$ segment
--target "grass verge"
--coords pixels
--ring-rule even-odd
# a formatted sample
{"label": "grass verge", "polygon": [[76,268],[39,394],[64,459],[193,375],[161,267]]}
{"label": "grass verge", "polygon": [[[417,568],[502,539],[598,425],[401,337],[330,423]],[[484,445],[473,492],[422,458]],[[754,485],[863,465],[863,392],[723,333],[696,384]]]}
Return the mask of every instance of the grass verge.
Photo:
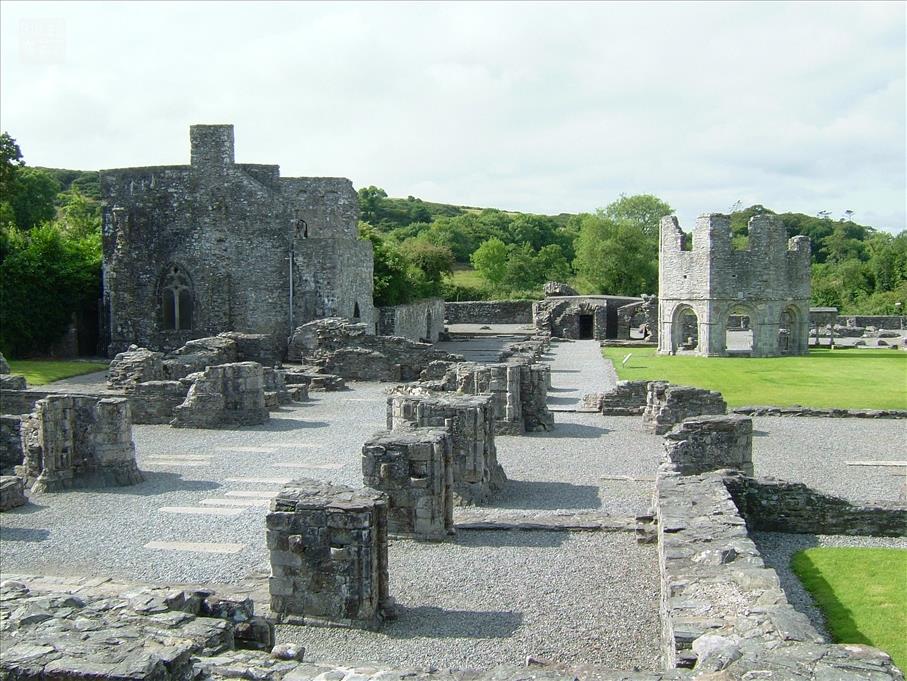
{"label": "grass verge", "polygon": [[[907,353],[895,350],[845,350],[811,349],[808,356],[763,358],[676,356],[655,354],[654,348],[629,348],[611,347],[602,349],[604,356],[612,360],[619,377],[626,380],[643,380],[662,379],[677,384],[688,385],[720,391],[730,406],[759,405],[785,406],[798,405],[818,408],[885,409],[907,409]],[[625,366],[620,363],[629,352],[633,354]]]}
{"label": "grass verge", "polygon": [[50,360],[8,360],[12,373],[24,375],[29,386],[37,386],[66,378],[99,371],[107,369],[107,363],[95,362]]}
{"label": "grass verge", "polygon": [[887,652],[899,668],[907,670],[907,550],[879,548],[840,548],[818,547],[798,552],[793,556],[791,565],[806,589],[812,594],[823,613],[829,633],[837,643],[860,643],[875,646]]}

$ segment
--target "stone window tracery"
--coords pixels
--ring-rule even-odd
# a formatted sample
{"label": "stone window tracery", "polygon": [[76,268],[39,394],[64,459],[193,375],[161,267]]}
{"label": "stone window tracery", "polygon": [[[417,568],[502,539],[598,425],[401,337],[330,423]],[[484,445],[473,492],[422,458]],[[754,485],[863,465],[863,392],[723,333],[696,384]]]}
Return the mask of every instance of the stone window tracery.
{"label": "stone window tracery", "polygon": [[167,330],[188,330],[192,329],[194,299],[193,286],[187,272],[180,265],[171,264],[165,270],[162,281],[161,296],[162,329]]}

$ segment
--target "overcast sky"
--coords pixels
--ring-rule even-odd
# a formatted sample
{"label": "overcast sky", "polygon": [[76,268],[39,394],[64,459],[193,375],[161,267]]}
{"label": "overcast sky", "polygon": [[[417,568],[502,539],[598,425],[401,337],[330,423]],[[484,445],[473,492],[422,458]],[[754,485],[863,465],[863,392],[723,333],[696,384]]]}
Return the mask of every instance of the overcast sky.
{"label": "overcast sky", "polygon": [[234,123],[237,161],[280,164],[283,176],[346,176],[358,187],[375,184],[394,196],[412,195],[431,201],[546,213],[592,211],[623,194],[654,193],[674,207],[686,229],[697,214],[760,203],[777,211],[853,213],[856,221],[896,232],[906,228],[905,76],[907,57],[905,3],[410,3],[156,3],[10,2],[0,2],[0,125],[20,143],[27,164],[87,169],[189,163],[188,126],[194,123]]}

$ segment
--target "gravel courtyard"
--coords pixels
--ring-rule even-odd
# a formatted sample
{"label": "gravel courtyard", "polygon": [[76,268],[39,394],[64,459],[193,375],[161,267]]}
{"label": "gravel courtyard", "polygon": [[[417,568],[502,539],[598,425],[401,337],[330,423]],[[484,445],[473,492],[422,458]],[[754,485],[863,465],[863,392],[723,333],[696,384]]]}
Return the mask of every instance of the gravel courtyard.
{"label": "gravel courtyard", "polygon": [[[361,486],[360,451],[365,440],[385,426],[385,384],[355,383],[345,392],[313,394],[313,400],[280,409],[265,425],[217,431],[134,426],[138,462],[147,480],[136,487],[77,491],[36,497],[31,505],[0,515],[3,573],[98,575],[139,581],[233,585],[262,578],[269,571],[263,524],[268,502],[283,483],[299,476]],[[400,605],[401,616],[378,632],[278,627],[279,640],[302,640],[312,660],[384,661],[405,666],[421,665],[486,667],[501,663],[522,663],[528,654],[562,662],[659,669],[657,556],[654,545],[637,545],[632,532],[492,531],[461,530],[454,541],[438,544],[393,540],[389,549],[391,594]],[[498,456],[510,480],[486,516],[597,514],[626,521],[648,507],[662,439],[642,431],[641,419],[572,412],[583,393],[607,389],[615,380],[613,369],[601,358],[597,341],[555,343],[545,359],[552,363],[551,409],[557,410],[555,431],[497,438]],[[754,455],[756,473],[806,482],[820,489],[862,501],[897,500],[903,480],[896,469],[849,465],[854,461],[903,459],[904,421],[761,418],[755,420]]]}

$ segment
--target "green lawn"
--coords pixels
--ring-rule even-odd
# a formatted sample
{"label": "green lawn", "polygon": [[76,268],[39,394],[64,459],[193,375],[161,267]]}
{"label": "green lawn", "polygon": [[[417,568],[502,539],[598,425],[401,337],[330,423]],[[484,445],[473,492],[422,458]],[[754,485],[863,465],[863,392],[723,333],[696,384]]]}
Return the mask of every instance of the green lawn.
{"label": "green lawn", "polygon": [[820,547],[797,552],[792,559],[792,568],[806,588],[814,597],[825,617],[828,630],[835,642],[868,644],[884,650],[902,670],[907,669],[907,550],[876,548],[834,548]]}
{"label": "green lawn", "polygon": [[480,288],[486,285],[485,281],[474,269],[459,265],[455,267],[450,278],[454,284],[476,288]]}
{"label": "green lawn", "polygon": [[40,360],[8,360],[12,373],[24,375],[29,386],[36,386],[62,379],[107,369],[107,364],[99,362]]}
{"label": "green lawn", "polygon": [[[604,356],[612,360],[620,379],[631,380],[664,379],[676,384],[689,385],[721,391],[729,406],[760,405],[784,406],[797,405],[821,408],[907,409],[907,353],[896,350],[843,350],[811,349],[809,356],[764,358],[726,357],[712,357],[656,355],[654,348],[632,348],[611,347],[602,349]],[[629,352],[633,355],[624,367],[620,363]]]}

